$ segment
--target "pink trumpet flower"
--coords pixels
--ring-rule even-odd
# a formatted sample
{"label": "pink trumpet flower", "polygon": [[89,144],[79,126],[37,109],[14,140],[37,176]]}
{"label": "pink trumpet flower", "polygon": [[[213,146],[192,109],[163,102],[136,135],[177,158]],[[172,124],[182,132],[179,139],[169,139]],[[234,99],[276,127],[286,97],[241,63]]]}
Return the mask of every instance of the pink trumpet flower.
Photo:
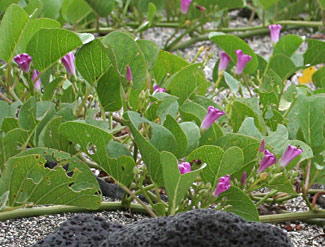
{"label": "pink trumpet flower", "polygon": [[181,12],[184,14],[186,14],[192,1],[193,0],[180,0],[181,8]]}
{"label": "pink trumpet flower", "polygon": [[224,71],[226,70],[229,63],[231,59],[226,52],[222,51],[220,53],[220,60],[218,68],[218,71]]}
{"label": "pink trumpet flower", "polygon": [[220,176],[219,181],[215,190],[213,194],[213,196],[217,197],[218,196],[223,192],[228,190],[228,188],[229,190],[231,186],[230,183],[230,175],[226,175],[225,177],[221,177]]}
{"label": "pink trumpet flower", "polygon": [[280,33],[282,26],[279,24],[272,24],[274,25],[269,25],[270,33],[271,40],[273,43],[277,43],[278,42],[280,37]]}
{"label": "pink trumpet flower", "polygon": [[301,154],[303,150],[294,146],[290,145],[289,145],[286,150],[285,152],[281,158],[279,162],[282,167],[286,167],[294,158]]}
{"label": "pink trumpet flower", "polygon": [[268,150],[264,150],[264,156],[262,160],[261,160],[259,164],[258,173],[260,173],[262,172],[269,167],[276,163],[276,158],[274,154],[273,154]]}
{"label": "pink trumpet flower", "polygon": [[241,74],[243,71],[246,65],[252,58],[252,57],[243,53],[242,50],[236,50],[235,52],[237,56],[237,60],[236,69],[235,73],[237,74]]}
{"label": "pink trumpet flower", "polygon": [[30,68],[30,64],[32,60],[32,57],[26,53],[21,53],[23,54],[19,54],[14,57],[14,60],[22,70],[26,73],[28,73]]}
{"label": "pink trumpet flower", "polygon": [[73,53],[71,52],[70,52],[64,56],[61,60],[66,69],[70,75],[74,75],[76,74],[75,65],[75,57]]}
{"label": "pink trumpet flower", "polygon": [[200,128],[201,130],[205,130],[209,129],[212,124],[220,117],[225,114],[225,112],[215,108],[216,107],[210,106],[208,108],[208,112],[202,122]]}
{"label": "pink trumpet flower", "polygon": [[184,174],[190,172],[191,172],[191,166],[189,162],[185,162],[178,164],[178,167],[180,171],[180,174]]}

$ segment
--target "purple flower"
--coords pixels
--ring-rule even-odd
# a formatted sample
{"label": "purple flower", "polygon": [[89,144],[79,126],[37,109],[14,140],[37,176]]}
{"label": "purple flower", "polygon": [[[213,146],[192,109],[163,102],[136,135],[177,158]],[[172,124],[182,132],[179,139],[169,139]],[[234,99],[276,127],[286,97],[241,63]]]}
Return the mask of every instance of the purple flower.
{"label": "purple flower", "polygon": [[241,183],[243,186],[246,182],[247,177],[247,173],[248,172],[244,171],[241,179]]}
{"label": "purple flower", "polygon": [[126,70],[126,80],[130,82],[131,80],[132,82],[133,78],[132,72],[129,65],[127,65]]}
{"label": "purple flower", "polygon": [[192,1],[193,0],[180,0],[181,6],[181,11],[183,14],[187,13],[187,12]]}
{"label": "purple flower", "polygon": [[276,158],[274,154],[273,154],[268,150],[264,150],[264,156],[260,163],[259,164],[258,173],[260,173],[264,171],[266,169],[272,165],[276,163]]}
{"label": "purple flower", "polygon": [[229,63],[231,59],[226,52],[222,51],[220,53],[220,60],[219,64],[218,71],[224,71],[226,70]]}
{"label": "purple flower", "polygon": [[202,131],[203,130],[206,130],[220,117],[225,114],[225,112],[215,108],[216,107],[210,106],[208,108],[208,112],[202,122],[200,127]]}
{"label": "purple flower", "polygon": [[178,164],[178,169],[179,167],[180,174],[184,174],[190,172],[191,172],[191,166],[189,162],[185,162]]}
{"label": "purple flower", "polygon": [[[34,87],[35,91],[40,91],[41,89],[41,80],[40,78],[34,83]],[[32,81],[33,81],[40,75],[39,71],[35,70],[34,69],[32,77]]]}
{"label": "purple flower", "polygon": [[270,33],[271,41],[274,43],[278,42],[280,36],[280,32],[282,27],[280,24],[272,24],[274,25],[269,25]]}
{"label": "purple flower", "polygon": [[259,150],[259,152],[264,152],[265,148],[265,141],[264,138],[261,142]]}
{"label": "purple flower", "polygon": [[301,154],[303,150],[294,146],[290,145],[289,145],[286,150],[285,152],[281,158],[279,162],[282,167],[286,167],[294,158]]}
{"label": "purple flower", "polygon": [[218,196],[223,192],[228,190],[231,187],[230,182],[230,175],[226,175],[225,177],[221,177],[220,176],[219,181],[215,190],[213,194],[213,196],[217,197]]}
{"label": "purple flower", "polygon": [[156,84],[153,88],[153,93],[160,92],[166,92],[166,88],[161,88],[157,85]]}
{"label": "purple flower", "polygon": [[62,62],[69,74],[74,75],[76,74],[75,67],[75,57],[73,53],[71,52],[70,52],[64,56],[61,60]]}
{"label": "purple flower", "polygon": [[25,73],[28,73],[30,68],[30,64],[32,60],[32,57],[26,53],[21,53],[23,54],[16,55],[14,58],[14,60]]}
{"label": "purple flower", "polygon": [[245,54],[240,50],[236,50],[235,52],[237,56],[237,60],[236,69],[235,73],[237,74],[241,74],[243,71],[246,65],[252,58],[251,56]]}

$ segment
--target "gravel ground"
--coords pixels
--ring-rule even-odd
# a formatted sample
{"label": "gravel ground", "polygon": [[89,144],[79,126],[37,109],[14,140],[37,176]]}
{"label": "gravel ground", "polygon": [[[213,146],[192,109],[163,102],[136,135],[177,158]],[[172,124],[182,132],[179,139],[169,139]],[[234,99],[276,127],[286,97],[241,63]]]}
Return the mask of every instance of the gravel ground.
{"label": "gravel ground", "polygon": [[[5,247],[12,247],[29,246],[41,239],[55,229],[58,225],[66,220],[74,214],[72,213],[65,213],[63,214],[26,218],[14,220],[8,220],[0,223],[0,246]],[[292,231],[287,231],[295,247],[307,246],[318,247],[325,246],[324,233],[324,229],[318,226],[305,224],[300,222],[296,222],[291,224]],[[214,65],[218,58],[219,50],[214,43],[207,41],[197,43],[191,47],[175,53],[181,53],[189,62],[196,55],[197,49],[203,45],[211,48],[209,52],[213,54],[212,58],[207,64],[204,70],[209,81],[212,81],[212,73]],[[93,213],[107,219],[125,224],[129,224],[146,216],[135,214],[131,214],[123,211],[105,212],[106,211]],[[265,57],[269,56],[273,48],[269,36],[260,36],[246,40],[255,52]],[[172,29],[160,28],[156,28],[144,33],[144,38],[155,41],[162,47],[167,39],[175,31]],[[285,205],[289,211],[306,211],[307,207],[302,198],[298,197],[289,201]],[[233,12],[231,16],[235,19],[230,22],[230,27],[238,27],[247,25],[247,19],[236,17],[237,13]],[[308,35],[305,30],[293,30],[289,32],[303,36]],[[288,225],[282,224],[277,224],[282,230],[288,229]],[[201,62],[203,58],[204,54],[198,57],[197,62]],[[260,23],[257,19],[251,25],[259,25]],[[295,76],[292,83],[297,83],[297,76]],[[306,49],[305,43],[300,50]]]}

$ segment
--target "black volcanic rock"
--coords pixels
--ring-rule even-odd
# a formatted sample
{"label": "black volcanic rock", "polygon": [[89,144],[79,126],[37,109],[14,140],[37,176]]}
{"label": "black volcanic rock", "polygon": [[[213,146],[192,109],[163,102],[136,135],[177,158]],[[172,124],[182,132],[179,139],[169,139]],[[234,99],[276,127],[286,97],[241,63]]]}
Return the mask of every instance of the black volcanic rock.
{"label": "black volcanic rock", "polygon": [[286,234],[281,230],[271,225],[255,222],[250,222],[244,221],[241,217],[228,213],[211,209],[201,209],[178,214],[173,216],[147,219],[124,226],[117,224],[107,222],[101,218],[90,215],[76,216],[66,222],[44,240],[34,246],[98,246],[121,247],[179,247],[183,246],[190,247],[277,247],[291,247],[292,245]]}

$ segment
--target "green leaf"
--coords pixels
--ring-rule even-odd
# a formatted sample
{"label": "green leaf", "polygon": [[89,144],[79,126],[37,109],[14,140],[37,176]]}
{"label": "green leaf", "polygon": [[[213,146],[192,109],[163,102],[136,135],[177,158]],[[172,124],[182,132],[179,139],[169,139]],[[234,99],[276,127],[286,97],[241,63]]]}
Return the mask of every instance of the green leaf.
{"label": "green leaf", "polygon": [[180,125],[177,122],[171,115],[167,115],[164,123],[164,127],[166,127],[174,136],[177,143],[176,149],[173,152],[173,153],[177,158],[181,158],[184,154],[188,146],[188,142],[187,137]]}
{"label": "green leaf", "polygon": [[73,155],[77,152],[75,149],[75,145],[59,132],[59,127],[62,122],[62,116],[59,116],[52,119],[43,130],[41,134],[40,133],[40,138],[39,145],[42,146],[55,149],[62,151],[67,152]]}
{"label": "green leaf", "polygon": [[250,198],[241,190],[235,186],[231,186],[231,188],[221,194],[222,197],[226,197],[227,198],[226,203],[232,206],[228,208],[225,210],[240,216],[244,219],[248,221],[259,221],[259,215],[257,210],[254,204]]}
{"label": "green leaf", "polygon": [[298,119],[299,124],[303,134],[305,141],[309,146],[313,148],[322,145],[324,141],[323,129],[325,121],[324,114],[325,107],[324,100],[324,96],[318,95],[308,97],[302,94],[300,94],[297,98],[299,110]]}
{"label": "green leaf", "polygon": [[[101,202],[101,197],[98,193],[99,189],[98,183],[89,168],[76,157],[67,160],[69,165],[68,172],[59,165],[52,169],[46,168],[45,165],[47,162],[40,154],[11,158],[6,165],[3,173],[0,179],[0,194],[10,189],[9,199],[6,205],[11,207],[20,206],[32,203],[35,205],[49,204],[77,206],[90,209],[95,209],[99,207]],[[71,178],[67,173],[73,172]]]}
{"label": "green leaf", "polygon": [[33,59],[33,63],[35,68],[41,72],[45,71],[55,63],[59,59],[82,44],[80,38],[74,33],[70,31],[62,29],[44,29],[37,32],[33,37],[29,43],[27,47],[27,53],[31,55]]}
{"label": "green leaf", "polygon": [[158,11],[162,11],[164,8],[166,4],[165,1],[157,0],[138,0],[137,2],[137,6],[141,13],[144,14],[148,14],[150,3],[155,5],[158,10]]}
{"label": "green leaf", "polygon": [[150,2],[148,6],[148,19],[150,26],[151,26],[154,20],[155,14],[156,16],[157,9],[154,3]]}
{"label": "green leaf", "polygon": [[43,16],[49,18],[54,19],[58,19],[60,15],[60,11],[62,4],[62,0],[41,0],[43,4]]}
{"label": "green leaf", "polygon": [[239,90],[241,86],[241,83],[228,73],[224,71],[224,77],[225,81],[229,88],[232,92],[234,94],[236,94]]}
{"label": "green leaf", "polygon": [[82,20],[92,12],[92,10],[88,4],[83,0],[63,0],[61,11],[62,16],[64,19],[72,24],[78,23]]}
{"label": "green leaf", "polygon": [[164,51],[160,51],[158,57],[158,58],[154,66],[154,72],[155,78],[158,84],[161,85],[161,81],[162,82],[170,77],[170,76],[183,69],[190,64],[183,59],[171,53]]}
{"label": "green leaf", "polygon": [[[220,0],[215,0],[216,4],[217,4],[219,9],[225,9],[225,8],[229,9],[240,8],[244,7],[245,3],[245,1],[243,0],[226,0],[228,1]],[[209,0],[208,2],[210,2]]]}
{"label": "green leaf", "polygon": [[0,211],[2,211],[6,204],[9,198],[9,190],[5,192],[0,196]]}
{"label": "green leaf", "polygon": [[186,147],[185,155],[189,154],[192,151],[196,148],[198,147],[200,138],[200,130],[198,126],[195,123],[191,122],[184,122],[180,123],[180,126],[184,132],[187,138],[188,142],[187,149]]}
{"label": "green leaf", "polygon": [[123,115],[125,119],[129,120],[127,124],[128,125],[133,136],[136,144],[139,149],[142,156],[143,160],[147,167],[149,171],[150,176],[155,183],[159,186],[163,185],[162,168],[160,162],[160,152],[149,142],[145,138],[138,130],[140,123],[147,121],[143,118],[141,118],[139,114],[135,112],[128,112]]}
{"label": "green leaf", "polygon": [[86,80],[91,84],[95,84],[101,77],[107,71],[111,65],[111,62],[106,54],[105,49],[103,45],[100,40],[96,39],[95,40],[87,44],[80,48],[76,55],[76,65],[78,70],[85,80]]}
{"label": "green leaf", "polygon": [[[126,68],[128,64],[131,69],[133,77],[133,87],[138,89],[142,89],[146,86],[147,64],[145,57],[136,41],[128,34],[118,31],[116,31],[109,34],[102,39],[103,44],[112,50],[114,57],[116,61],[117,70],[119,71],[121,75],[126,76]],[[115,65],[111,57],[110,58],[113,63],[114,67]]]}
{"label": "green leaf", "polygon": [[208,85],[205,79],[205,77],[202,69],[201,64],[194,64],[186,67],[175,74],[167,81],[167,91],[179,98],[179,104],[182,105],[187,100],[191,98],[194,94],[205,95]]}
{"label": "green leaf", "polygon": [[189,162],[196,159],[200,160],[202,164],[206,163],[207,165],[201,172],[201,176],[203,181],[206,183],[210,183],[212,187],[216,187],[217,180],[219,177],[218,175],[221,169],[222,159],[224,152],[222,148],[215,146],[209,145],[205,145],[207,146],[202,146],[196,149],[191,153],[187,156],[187,161]]}
{"label": "green leaf", "polygon": [[269,63],[269,68],[273,70],[276,74],[277,73],[282,80],[286,79],[293,74],[296,70],[297,69],[295,65],[291,60],[290,58],[284,55],[280,54],[273,56],[272,57]]}
{"label": "green leaf", "polygon": [[317,0],[319,5],[320,5],[321,9],[324,10],[325,8],[325,0]]}
{"label": "green leaf", "polygon": [[24,104],[21,108],[18,116],[19,124],[23,129],[27,130],[31,130],[37,125],[36,114],[36,101],[34,97],[30,97]]}
{"label": "green leaf", "polygon": [[40,19],[31,20],[27,25],[22,34],[22,36],[17,45],[17,53],[22,53],[26,52],[27,46],[30,41],[32,38],[39,30],[49,28],[60,28],[60,23],[56,21],[51,19],[42,18]]}
{"label": "green leaf", "polygon": [[28,131],[18,128],[17,128],[10,131],[3,137],[2,142],[0,138],[0,145],[1,143],[0,150],[0,155],[1,153],[0,160],[0,164],[1,166],[11,157],[21,152],[22,147],[26,142],[28,138]]}
{"label": "green leaf", "polygon": [[33,13],[33,16],[38,17],[41,13],[43,9],[43,4],[42,0],[30,0],[25,8],[24,8],[28,15],[31,16]]}
{"label": "green leaf", "polygon": [[278,191],[290,194],[296,195],[296,193],[293,187],[288,178],[285,174],[281,173],[274,176],[268,183],[267,187],[278,190]]}
{"label": "green leaf", "polygon": [[259,140],[255,138],[239,134],[233,133],[227,133],[227,134],[223,136],[218,139],[216,145],[221,147],[224,151],[234,146],[236,146],[240,148],[243,152],[244,156],[244,165],[242,166],[247,166],[251,164],[252,162],[256,160],[257,153],[260,145],[260,140]]}
{"label": "green leaf", "polygon": [[183,121],[192,121],[194,120],[197,125],[200,126],[201,122],[204,118],[207,112],[207,110],[200,105],[196,103],[189,100],[187,101],[186,101],[180,109],[181,117]]}
{"label": "green leaf", "polygon": [[5,11],[10,5],[14,3],[18,3],[19,0],[1,0],[0,3],[0,11]]}
{"label": "green leaf", "polygon": [[80,145],[82,151],[84,152],[100,166],[104,171],[112,176],[118,182],[127,186],[132,182],[133,178],[133,168],[135,164],[133,159],[130,157],[123,156],[117,159],[112,159],[108,157],[106,149],[108,144],[112,138],[112,135],[105,131],[97,127],[88,124],[82,123],[75,121],[69,121],[60,125],[59,131],[70,140],[76,144]]}
{"label": "green leaf", "polygon": [[101,17],[107,17],[112,11],[114,7],[114,0],[86,0],[86,1],[93,10]]}
{"label": "green leaf", "polygon": [[164,123],[165,119],[168,114],[176,118],[176,116],[178,112],[178,106],[177,97],[175,96],[170,95],[166,93],[156,93],[150,97],[153,99],[152,103],[147,110],[145,115],[149,120],[153,121],[157,119],[158,118],[160,118],[161,123]]}
{"label": "green leaf", "polygon": [[9,116],[10,111],[10,107],[6,102],[2,101],[0,101],[0,110],[1,108],[0,115],[0,126],[2,129],[2,124],[4,119]]}
{"label": "green leaf", "polygon": [[136,41],[142,51],[147,62],[148,68],[150,70],[152,69],[158,57],[160,49],[158,45],[154,42],[149,40],[138,40]]}
{"label": "green leaf", "polygon": [[51,100],[54,94],[55,94],[55,90],[63,85],[66,79],[62,77],[58,77],[45,86],[44,92],[43,95],[42,100],[47,101],[47,100]]}
{"label": "green leaf", "polygon": [[166,152],[162,152],[160,156],[161,163],[163,168],[162,167],[163,176],[166,192],[168,196],[169,202],[169,211],[171,215],[175,214],[176,209],[195,180],[199,175],[204,166],[197,170],[186,173],[181,175],[178,167],[178,163],[176,157],[170,153]]}
{"label": "green leaf", "polygon": [[325,90],[325,67],[323,67],[319,68],[314,74],[313,73],[312,80],[316,87],[320,88],[324,88]]}
{"label": "green leaf", "polygon": [[254,52],[246,42],[239,38],[233,35],[230,35],[222,33],[213,32],[209,34],[209,39],[210,39],[214,42],[222,49],[227,53],[234,63],[236,63],[237,59],[237,57],[235,51],[238,49],[242,50],[244,54],[246,54],[252,56],[252,58],[250,62],[245,66],[244,72],[250,74],[254,73],[256,70],[258,66],[258,60],[256,55]]}
{"label": "green leaf", "polygon": [[19,127],[18,124],[18,120],[16,118],[12,118],[8,117],[9,118],[4,118],[2,124],[2,125],[0,130],[5,133],[9,132],[11,130]]}
{"label": "green leaf", "polygon": [[261,133],[259,131],[256,126],[254,122],[254,118],[250,117],[247,117],[242,123],[239,130],[238,131],[239,134],[241,134],[254,137],[258,139],[261,139],[262,137]]}
{"label": "green leaf", "polygon": [[307,64],[310,66],[316,65],[318,64],[325,63],[325,59],[323,55],[325,51],[325,42],[319,40],[313,39],[307,39],[308,47],[307,51],[304,54],[304,62],[305,66]]}
{"label": "green leaf", "polygon": [[128,148],[122,144],[118,142],[111,140],[107,146],[107,154],[111,157],[116,159],[122,156],[132,156]]}
{"label": "green leaf", "polygon": [[261,6],[265,9],[267,9],[271,7],[280,0],[258,0]]}
{"label": "green leaf", "polygon": [[257,113],[247,104],[236,99],[233,103],[229,122],[230,124],[233,128],[234,132],[238,132],[240,127],[245,119],[246,117],[250,117],[254,118],[255,122],[255,124],[261,133],[262,132],[263,128],[263,127],[260,119]]}
{"label": "green leaf", "polygon": [[4,16],[3,16],[0,28],[0,58],[8,63],[12,61],[14,55],[16,50],[18,41],[22,38],[22,34],[24,29],[25,29],[27,24],[28,24],[29,18],[27,14],[20,6],[14,4],[7,8]]}
{"label": "green leaf", "polygon": [[282,37],[276,44],[274,48],[273,55],[280,54],[282,54],[286,56],[291,57],[300,46],[302,44],[303,40],[302,38],[296,35],[290,34]]}
{"label": "green leaf", "polygon": [[105,111],[111,111],[111,112],[120,110],[122,106],[121,84],[121,78],[119,74],[112,65],[100,78],[97,83],[97,85],[96,89],[99,99],[99,100]]}

